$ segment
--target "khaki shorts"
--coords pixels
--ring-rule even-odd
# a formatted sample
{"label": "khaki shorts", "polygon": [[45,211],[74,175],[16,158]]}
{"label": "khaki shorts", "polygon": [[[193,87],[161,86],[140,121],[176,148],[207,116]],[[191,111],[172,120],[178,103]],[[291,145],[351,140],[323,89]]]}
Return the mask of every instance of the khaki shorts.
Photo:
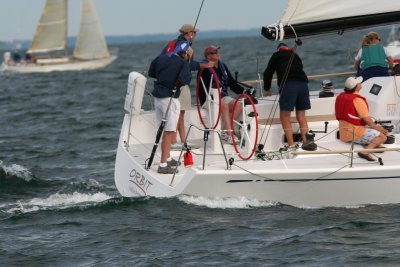
{"label": "khaki shorts", "polygon": [[[174,98],[173,99],[170,106],[170,107],[167,118],[166,119],[166,125],[165,123],[164,131],[171,131],[175,132],[177,128],[178,120],[180,112],[180,104],[178,99]],[[170,99],[169,97],[167,98],[158,98],[154,97],[155,105],[155,111],[157,127],[159,127],[163,118],[164,118]]]}
{"label": "khaki shorts", "polygon": [[179,98],[180,106],[180,110],[183,111],[190,110],[191,108],[191,94],[190,89],[188,85],[183,85],[185,86],[182,86],[180,90],[181,90]]}
{"label": "khaki shorts", "polygon": [[228,105],[230,105],[228,104],[232,101],[236,101],[237,100],[229,96],[226,96],[221,99],[222,101],[223,102]]}

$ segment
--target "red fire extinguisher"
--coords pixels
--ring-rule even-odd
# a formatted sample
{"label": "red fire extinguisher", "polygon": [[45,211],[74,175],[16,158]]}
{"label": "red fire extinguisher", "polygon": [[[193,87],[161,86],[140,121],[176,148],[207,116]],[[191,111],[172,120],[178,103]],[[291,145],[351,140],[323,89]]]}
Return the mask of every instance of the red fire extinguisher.
{"label": "red fire extinguisher", "polygon": [[184,154],[183,153],[184,162],[184,166],[187,168],[193,166],[193,158],[191,153],[189,149],[188,148]]}

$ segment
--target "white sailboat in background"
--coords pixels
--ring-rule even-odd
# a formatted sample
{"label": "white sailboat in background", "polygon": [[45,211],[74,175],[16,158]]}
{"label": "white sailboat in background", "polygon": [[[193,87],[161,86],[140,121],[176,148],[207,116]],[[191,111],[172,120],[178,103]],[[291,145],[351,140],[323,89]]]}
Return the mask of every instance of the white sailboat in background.
{"label": "white sailboat in background", "polygon": [[67,14],[68,4],[68,0],[47,0],[45,5],[33,39],[27,53],[28,57],[18,62],[14,61],[10,52],[4,53],[4,59],[0,70],[8,72],[30,73],[35,72],[68,71],[91,70],[105,67],[118,57],[110,54],[103,34],[101,28],[92,0],[82,0],[81,5],[81,15],[80,28],[76,43],[75,49],[73,53],[73,57],[67,56],[67,30],[68,18]]}

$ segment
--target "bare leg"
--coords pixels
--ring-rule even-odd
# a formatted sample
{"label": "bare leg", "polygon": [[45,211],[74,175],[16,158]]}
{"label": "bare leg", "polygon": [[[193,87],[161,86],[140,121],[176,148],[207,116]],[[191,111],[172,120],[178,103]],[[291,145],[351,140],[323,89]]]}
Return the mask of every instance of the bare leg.
{"label": "bare leg", "polygon": [[[372,140],[372,142],[365,148],[368,149],[372,149],[378,147],[382,144],[387,140],[387,137],[385,135],[381,133],[379,136]],[[362,153],[367,155],[370,153]]]}
{"label": "bare leg", "polygon": [[[181,109],[179,117],[177,130],[178,130],[181,142],[182,143],[184,143],[186,137],[185,134],[185,126],[184,121],[185,111]],[[175,144],[177,140],[177,139],[175,134]]]}
{"label": "bare leg", "polygon": [[231,130],[230,119],[229,106],[223,102],[221,102],[221,114],[222,126],[222,130],[226,130],[229,131]]}
{"label": "bare leg", "polygon": [[177,127],[177,131],[175,131],[173,137],[171,141],[171,144],[176,144],[177,142],[177,135],[179,131],[180,138],[182,143],[185,139],[185,135],[184,122],[184,115],[185,111],[183,110],[181,110],[179,116]]}
{"label": "bare leg", "polygon": [[161,148],[161,163],[166,163],[168,158],[170,157],[170,149],[171,143],[174,137],[174,134],[176,137],[176,132],[170,131],[165,131],[163,134]]}
{"label": "bare leg", "polygon": [[171,141],[171,144],[176,144],[177,142],[177,131],[175,131]]}
{"label": "bare leg", "polygon": [[292,126],[290,120],[291,111],[280,111],[280,118],[281,124],[288,142],[289,147],[294,145],[293,135],[293,131]]}
{"label": "bare leg", "polygon": [[306,144],[307,142],[306,133],[307,135],[308,129],[309,131],[308,125],[305,114],[305,110],[301,110],[297,111],[296,109],[296,118],[299,124],[300,129],[301,133],[301,137],[302,137],[303,144]]}
{"label": "bare leg", "polygon": [[233,108],[235,101],[230,101],[228,105],[229,106],[229,110],[232,117],[233,116],[234,119],[237,120],[241,114],[242,110],[242,105],[239,105],[239,103],[236,107],[238,108],[235,111],[234,115],[233,113]]}

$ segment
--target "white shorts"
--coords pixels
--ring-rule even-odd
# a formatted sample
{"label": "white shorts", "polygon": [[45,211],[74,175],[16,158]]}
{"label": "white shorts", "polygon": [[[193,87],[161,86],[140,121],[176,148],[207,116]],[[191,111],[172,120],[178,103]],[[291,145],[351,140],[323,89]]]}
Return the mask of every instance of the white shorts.
{"label": "white shorts", "polygon": [[[166,119],[166,123],[164,129],[164,131],[171,131],[175,132],[177,128],[178,121],[180,112],[180,104],[178,99],[177,98],[173,98],[171,102],[170,108]],[[158,127],[159,127],[165,115],[170,100],[169,96],[168,98],[154,98],[155,108],[156,122]]]}
{"label": "white shorts", "polygon": [[191,94],[190,89],[188,85],[185,85],[180,88],[180,91],[181,89],[179,98],[180,106],[180,110],[186,111],[191,109]]}

